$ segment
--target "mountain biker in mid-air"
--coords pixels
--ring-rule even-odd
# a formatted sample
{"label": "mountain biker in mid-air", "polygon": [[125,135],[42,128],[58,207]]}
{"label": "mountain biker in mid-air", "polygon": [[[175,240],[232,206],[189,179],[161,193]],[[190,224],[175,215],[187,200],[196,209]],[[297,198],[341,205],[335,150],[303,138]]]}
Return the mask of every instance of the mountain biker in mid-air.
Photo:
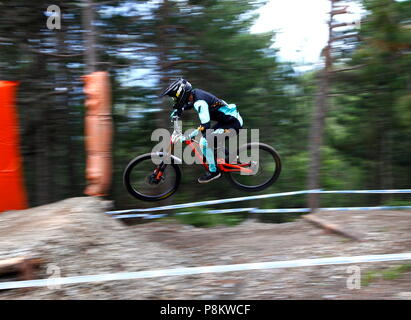
{"label": "mountain biker in mid-air", "polygon": [[[215,163],[214,153],[210,146],[210,139],[207,135],[208,140],[205,138],[206,130],[212,128],[212,136],[223,134],[225,130],[233,129],[237,132],[243,127],[243,120],[234,104],[228,104],[210,93],[200,89],[193,89],[192,85],[186,80],[181,78],[171,83],[161,94],[160,97],[167,95],[173,98],[174,102],[172,116],[176,115],[181,116],[183,111],[193,108],[197,111],[200,121],[200,126],[190,134],[189,138],[193,138],[200,132],[203,134],[199,142],[207,161],[209,170],[202,176],[198,180],[199,183],[207,183],[220,177],[221,175]],[[211,120],[218,122],[211,128]],[[182,137],[182,143],[186,138]]]}

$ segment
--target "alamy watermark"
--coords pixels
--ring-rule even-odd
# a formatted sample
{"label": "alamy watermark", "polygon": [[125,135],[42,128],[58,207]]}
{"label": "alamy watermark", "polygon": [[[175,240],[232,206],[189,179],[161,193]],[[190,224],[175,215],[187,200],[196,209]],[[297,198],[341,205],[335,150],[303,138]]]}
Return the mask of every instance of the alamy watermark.
{"label": "alamy watermark", "polygon": [[47,16],[48,16],[47,20],[46,25],[49,30],[53,30],[55,29],[60,30],[61,28],[61,10],[59,6],[57,5],[50,5],[47,9]]}
{"label": "alamy watermark", "polygon": [[349,266],[347,269],[346,273],[350,274],[349,275],[346,281],[346,285],[347,289],[353,290],[358,289],[356,290],[361,289],[361,268],[358,266]]}
{"label": "alamy watermark", "polygon": [[60,267],[54,264],[49,264],[46,271],[49,276],[47,280],[47,288],[51,290],[61,289],[60,277],[61,279],[61,271]]}

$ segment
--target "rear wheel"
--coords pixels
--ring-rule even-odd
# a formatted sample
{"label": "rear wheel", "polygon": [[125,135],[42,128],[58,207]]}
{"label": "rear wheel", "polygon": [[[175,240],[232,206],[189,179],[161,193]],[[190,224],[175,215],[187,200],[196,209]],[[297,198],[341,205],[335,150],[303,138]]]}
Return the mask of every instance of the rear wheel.
{"label": "rear wheel", "polygon": [[181,171],[178,165],[174,163],[168,164],[154,164],[160,162],[162,154],[144,154],[130,161],[125,170],[123,176],[123,181],[126,188],[131,195],[138,199],[145,201],[157,201],[165,199],[171,196],[177,189],[180,183],[181,177]]}
{"label": "rear wheel", "polygon": [[241,190],[250,191],[260,191],[272,185],[278,178],[281,172],[281,158],[275,149],[268,145],[261,143],[250,143],[241,147],[238,152],[240,160],[245,159],[242,163],[246,163],[249,165],[244,168],[252,169],[252,173],[246,174],[238,172],[229,172],[226,176],[231,183]]}

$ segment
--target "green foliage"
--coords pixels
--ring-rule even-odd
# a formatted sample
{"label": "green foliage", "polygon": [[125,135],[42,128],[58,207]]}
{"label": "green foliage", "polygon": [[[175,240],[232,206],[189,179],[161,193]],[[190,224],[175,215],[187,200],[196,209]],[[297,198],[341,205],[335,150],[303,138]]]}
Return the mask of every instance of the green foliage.
{"label": "green foliage", "polygon": [[[122,173],[127,163],[136,156],[150,151],[156,142],[150,141],[151,132],[158,127],[168,127],[170,107],[156,96],[172,77],[185,76],[196,86],[211,92],[231,103],[236,103],[244,119],[245,128],[260,128],[260,141],[272,145],[282,157],[283,169],[279,180],[262,194],[306,189],[307,172],[310,160],[307,152],[309,128],[317,89],[315,70],[297,76],[290,63],[280,62],[274,49],[275,33],[250,34],[249,30],[256,18],[254,12],[264,1],[228,0],[184,1],[170,0],[162,2],[124,1],[109,2],[96,1],[96,22],[99,69],[109,71],[112,79],[113,117],[115,128],[113,148],[113,184],[111,197],[120,208],[148,206],[153,205],[138,202],[127,194],[122,184]],[[363,0],[367,13],[361,25],[360,36],[343,55],[345,59],[336,63],[356,69],[336,74],[332,80],[332,96],[327,117],[322,154],[321,189],[365,189],[406,188],[411,184],[411,84],[410,30],[411,1]],[[44,11],[49,4],[45,1],[16,0],[12,2],[0,1],[0,75],[2,79],[21,81],[18,99],[26,182],[32,206],[82,194],[85,182],[84,125],[84,100],[81,77],[86,70],[82,55],[88,47],[83,38],[82,15],[83,1],[53,1],[65,12],[62,31],[51,31],[46,28]],[[250,195],[232,188],[224,179],[208,185],[198,185],[196,179],[204,170],[199,166],[183,166],[183,180],[180,190],[165,204]],[[306,195],[246,202],[240,205],[264,208],[306,207]],[[238,223],[239,216],[212,215],[196,214],[178,217],[182,222],[203,226]],[[322,197],[324,206],[370,205],[376,199],[366,196],[348,197],[332,195]],[[195,114],[187,112],[184,116],[184,128],[197,127],[198,120]],[[295,217],[275,215],[279,223]],[[66,94],[55,94],[56,88],[67,88]],[[388,199],[378,198],[379,204]]]}
{"label": "green foliage", "polygon": [[389,199],[391,200],[387,200],[382,204],[385,206],[411,206],[411,200],[407,200],[393,199]]}
{"label": "green foliage", "polygon": [[204,211],[208,210],[210,209],[202,208],[195,208],[189,211],[189,214],[180,215],[176,215],[175,218],[180,223],[192,225],[196,227],[212,227],[220,225],[230,226],[234,226],[244,221],[245,217],[238,214],[209,214]]}
{"label": "green foliage", "polygon": [[[411,183],[410,176],[403,176],[411,154],[408,147],[410,142],[409,127],[410,109],[409,102],[410,56],[409,51],[410,35],[409,28],[405,27],[411,13],[408,1],[401,3],[389,0],[362,1],[368,12],[361,25],[360,38],[351,54],[347,56],[346,63],[357,68],[337,75],[334,84],[336,91],[342,93],[333,98],[333,107],[330,112],[326,130],[327,143],[336,153],[331,157],[342,160],[348,167],[344,168],[334,161],[333,167],[342,169],[344,176],[337,177],[333,183],[332,173],[327,179],[327,184],[334,183],[340,187],[383,189],[405,186]],[[408,9],[408,15],[403,11]]]}
{"label": "green foliage", "polygon": [[381,270],[370,270],[365,273],[361,278],[361,285],[364,286],[369,286],[372,282],[380,279],[389,280],[393,280],[401,277],[405,273],[409,272],[411,269],[411,265],[409,264],[405,264],[397,266]]}
{"label": "green foliage", "polygon": [[398,99],[397,106],[397,115],[399,122],[404,128],[406,130],[410,131],[411,129],[411,94],[410,94],[402,96]]}

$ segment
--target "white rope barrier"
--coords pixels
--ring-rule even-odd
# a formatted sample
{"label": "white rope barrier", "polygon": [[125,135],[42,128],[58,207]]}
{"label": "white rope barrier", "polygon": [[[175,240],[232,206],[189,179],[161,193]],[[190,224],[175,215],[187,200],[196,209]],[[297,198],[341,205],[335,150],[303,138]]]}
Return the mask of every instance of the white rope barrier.
{"label": "white rope barrier", "polygon": [[[200,212],[206,214],[236,213],[248,212],[249,213],[307,213],[311,211],[309,208],[297,208],[275,209],[242,208],[233,209],[211,210],[207,210]],[[322,208],[316,209],[321,212],[338,211],[370,211],[393,210],[411,210],[411,206],[377,206],[373,207],[338,207]],[[138,218],[147,219],[156,219],[171,216],[168,214],[127,214],[121,215],[114,215],[113,218],[118,219]],[[195,214],[195,212],[183,212],[179,213],[175,213],[174,215],[184,215]]]}
{"label": "white rope barrier", "polygon": [[411,193],[411,189],[400,189],[378,190],[336,190],[326,191],[319,189],[315,189],[309,190],[287,192],[261,195],[242,197],[223,199],[196,202],[158,207],[138,209],[119,210],[106,212],[107,214],[112,215],[134,213],[139,213],[157,211],[170,210],[211,205],[245,201],[263,199],[288,196],[314,193],[319,194],[384,194],[407,193]]}
{"label": "white rope barrier", "polygon": [[411,253],[399,253],[397,254],[363,255],[362,256],[340,257],[305,259],[282,261],[237,264],[209,266],[178,268],[144,271],[132,272],[114,273],[94,275],[77,276],[21,281],[15,281],[0,283],[0,290],[36,287],[53,287],[63,285],[69,285],[85,283],[113,281],[176,276],[183,276],[210,273],[217,273],[241,271],[261,270],[285,268],[306,267],[331,265],[365,263],[394,261],[411,260]]}
{"label": "white rope barrier", "polygon": [[294,195],[313,193],[319,193],[320,190],[306,190],[302,191],[297,191],[280,193],[252,196],[233,198],[213,200],[197,202],[193,202],[189,203],[173,205],[158,207],[139,209],[120,210],[114,211],[109,211],[105,213],[112,215],[117,214],[123,214],[137,212],[146,212],[157,211],[178,209],[191,207],[206,206],[208,205],[219,204],[237,202],[251,200],[263,199],[276,197],[280,197]]}

